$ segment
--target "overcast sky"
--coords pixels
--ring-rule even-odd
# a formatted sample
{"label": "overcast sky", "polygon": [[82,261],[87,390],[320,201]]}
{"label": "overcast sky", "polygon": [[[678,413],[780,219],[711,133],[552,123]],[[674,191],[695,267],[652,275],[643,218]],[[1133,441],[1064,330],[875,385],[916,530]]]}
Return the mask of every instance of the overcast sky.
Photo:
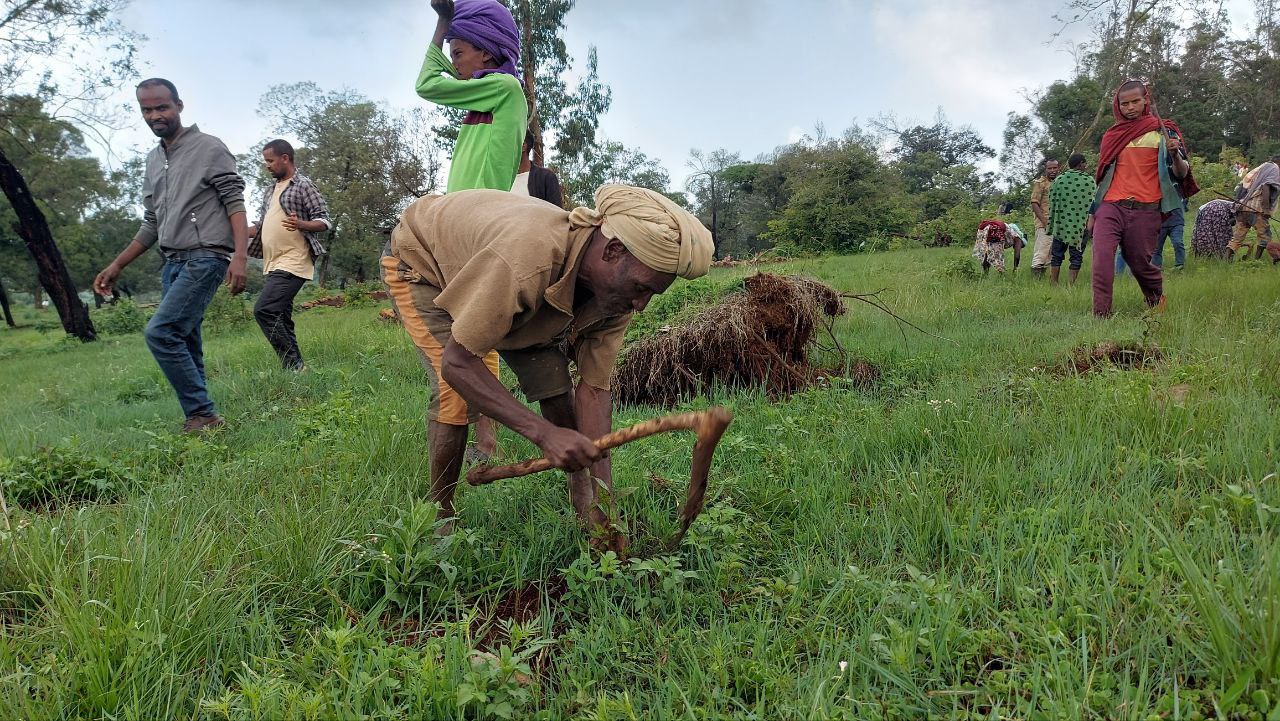
{"label": "overcast sky", "polygon": [[[840,0],[579,0],[567,19],[566,42],[579,63],[590,45],[598,46],[600,75],[613,89],[613,106],[600,124],[605,135],[660,159],[680,188],[690,148],[726,148],[748,159],[800,137],[821,122],[831,134],[889,111],[906,121],[930,121],[940,106],[954,124],[971,124],[998,150],[1007,112],[1025,109],[1024,93],[1070,75],[1074,62],[1068,48],[1084,29],[1069,30],[1066,40],[1050,41],[1060,24],[1053,19],[1066,0],[898,0],[891,2]],[[185,102],[184,120],[222,138],[235,153],[247,151],[266,134],[266,122],[255,113],[260,97],[271,85],[311,80],[326,90],[348,88],[403,109],[423,103],[412,90],[435,20],[427,0],[133,0],[125,24],[149,37],[140,50],[140,73],[167,77],[177,84]],[[155,141],[140,121],[112,138],[112,153],[123,158]],[[1229,0],[1237,28],[1250,23],[1250,0]],[[120,96],[121,104],[133,102],[131,89]]]}

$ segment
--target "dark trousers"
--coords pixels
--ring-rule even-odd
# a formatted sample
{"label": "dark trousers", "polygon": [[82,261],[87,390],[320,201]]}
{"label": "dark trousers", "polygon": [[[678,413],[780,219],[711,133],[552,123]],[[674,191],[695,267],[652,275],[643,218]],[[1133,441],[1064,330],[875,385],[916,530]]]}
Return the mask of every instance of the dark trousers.
{"label": "dark trousers", "polygon": [[167,260],[162,271],[161,302],[145,328],[144,337],[147,345],[175,392],[186,417],[215,414],[215,407],[208,394],[203,359],[201,329],[205,311],[221,282],[225,279],[229,261],[220,257],[199,257]]}
{"label": "dark trousers", "polygon": [[297,342],[292,314],[294,298],[307,280],[281,270],[274,270],[267,274],[264,286],[254,307],[254,315],[265,336],[279,357],[284,369],[297,370],[304,365]]}
{"label": "dark trousers", "polygon": [[1111,314],[1116,252],[1119,251],[1130,268],[1142,291],[1148,305],[1156,305],[1162,293],[1162,271],[1151,262],[1163,217],[1159,210],[1137,210],[1105,202],[1095,212],[1092,272],[1093,310],[1095,315],[1105,317]]}
{"label": "dark trousers", "polygon": [[1069,268],[1073,270],[1078,270],[1082,267],[1085,242],[1081,241],[1076,245],[1070,246],[1054,237],[1052,242],[1050,264],[1054,268],[1061,267],[1069,252],[1070,258]]}

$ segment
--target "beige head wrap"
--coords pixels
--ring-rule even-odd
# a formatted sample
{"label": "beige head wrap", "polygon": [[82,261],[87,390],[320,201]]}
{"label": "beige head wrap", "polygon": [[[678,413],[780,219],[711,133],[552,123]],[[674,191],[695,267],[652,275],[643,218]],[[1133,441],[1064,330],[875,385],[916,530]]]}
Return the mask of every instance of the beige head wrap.
{"label": "beige head wrap", "polygon": [[652,268],[688,279],[706,275],[714,249],[710,232],[697,218],[660,193],[642,188],[618,184],[602,185],[594,194],[596,209],[577,207],[570,214],[571,227],[577,228],[600,226],[606,237],[619,240],[639,261]]}

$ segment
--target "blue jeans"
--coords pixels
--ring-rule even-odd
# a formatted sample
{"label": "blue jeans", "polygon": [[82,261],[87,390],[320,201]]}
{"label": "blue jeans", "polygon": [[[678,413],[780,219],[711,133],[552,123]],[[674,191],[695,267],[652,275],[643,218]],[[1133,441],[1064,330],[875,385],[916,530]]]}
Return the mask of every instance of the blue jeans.
{"label": "blue jeans", "polygon": [[1175,266],[1183,266],[1185,262],[1184,233],[1185,225],[1183,213],[1173,213],[1161,226],[1156,249],[1151,261],[1158,267],[1162,267],[1163,261],[1163,252],[1166,238],[1170,239],[1174,250]]}
{"label": "blue jeans", "polygon": [[174,389],[186,417],[215,414],[215,406],[207,394],[202,350],[201,329],[204,314],[220,283],[225,279],[230,260],[218,257],[200,257],[191,259],[166,261],[162,271],[162,290],[161,303],[147,325],[144,333],[147,344],[162,371]]}

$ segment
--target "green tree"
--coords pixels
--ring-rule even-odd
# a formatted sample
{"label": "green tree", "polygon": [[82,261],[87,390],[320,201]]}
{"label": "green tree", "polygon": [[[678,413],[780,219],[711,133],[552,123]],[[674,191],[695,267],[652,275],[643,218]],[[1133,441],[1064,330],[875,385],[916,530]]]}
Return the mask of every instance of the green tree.
{"label": "green tree", "polygon": [[[0,13],[0,97],[31,96],[43,102],[44,108],[57,108],[57,119],[87,129],[109,125],[110,114],[104,110],[107,95],[133,73],[133,52],[138,37],[124,29],[114,18],[126,0],[25,0],[7,3]],[[23,143],[26,122],[40,122],[43,112],[34,116],[13,113],[0,120],[7,138],[0,150],[0,186],[16,218],[16,230],[34,261],[40,283],[54,303],[66,332],[86,341],[96,338],[86,305],[80,300],[45,215],[26,178],[27,168],[11,155]]]}
{"label": "green tree", "polygon": [[893,116],[887,115],[876,121],[874,126],[893,137],[894,143],[891,153],[895,169],[901,174],[926,219],[938,218],[950,208],[961,204],[978,205],[990,199],[994,194],[993,175],[979,171],[976,164],[995,155],[995,151],[986,144],[976,130],[969,126],[953,127],[940,108],[932,125],[915,125],[903,128]]}
{"label": "green tree", "polygon": [[[312,82],[272,87],[261,99],[259,114],[268,119],[275,133],[296,139],[298,169],[313,180],[329,206],[333,228],[325,239],[328,252],[317,265],[316,284],[324,285],[329,279],[362,281],[376,272],[377,259],[385,241],[382,231],[395,223],[401,210],[412,200],[438,190],[441,165],[438,144],[430,128],[435,118],[422,109],[398,115],[352,91],[325,92]],[[269,182],[262,170],[257,148],[244,159],[255,174],[248,176],[257,190],[250,199],[257,204]]]}
{"label": "green tree", "polygon": [[903,233],[918,220],[901,176],[879,158],[875,140],[855,126],[838,139],[807,138],[780,151],[775,162],[782,170],[789,196],[781,216],[770,221],[764,239],[781,246],[802,251],[850,253],[859,251],[866,241],[876,236]]}
{"label": "green tree", "polygon": [[[72,284],[87,288],[96,274],[135,233],[139,222],[129,207],[127,171],[105,175],[97,159],[90,156],[82,132],[70,123],[49,116],[38,97],[11,96],[0,99],[0,150],[24,171],[23,178],[52,235],[59,239],[59,254]],[[27,289],[39,300],[43,288],[38,266],[27,251],[14,205],[0,205],[0,275],[14,287]],[[147,285],[138,277],[148,271],[145,263],[129,270],[124,279],[125,287]]]}
{"label": "green tree", "polygon": [[573,204],[591,206],[595,190],[601,185],[609,183],[622,183],[650,189],[666,195],[682,205],[687,204],[687,199],[680,193],[669,190],[669,175],[659,162],[640,151],[616,141],[603,139],[598,146],[585,148],[581,154],[565,160],[561,168],[565,194]]}

